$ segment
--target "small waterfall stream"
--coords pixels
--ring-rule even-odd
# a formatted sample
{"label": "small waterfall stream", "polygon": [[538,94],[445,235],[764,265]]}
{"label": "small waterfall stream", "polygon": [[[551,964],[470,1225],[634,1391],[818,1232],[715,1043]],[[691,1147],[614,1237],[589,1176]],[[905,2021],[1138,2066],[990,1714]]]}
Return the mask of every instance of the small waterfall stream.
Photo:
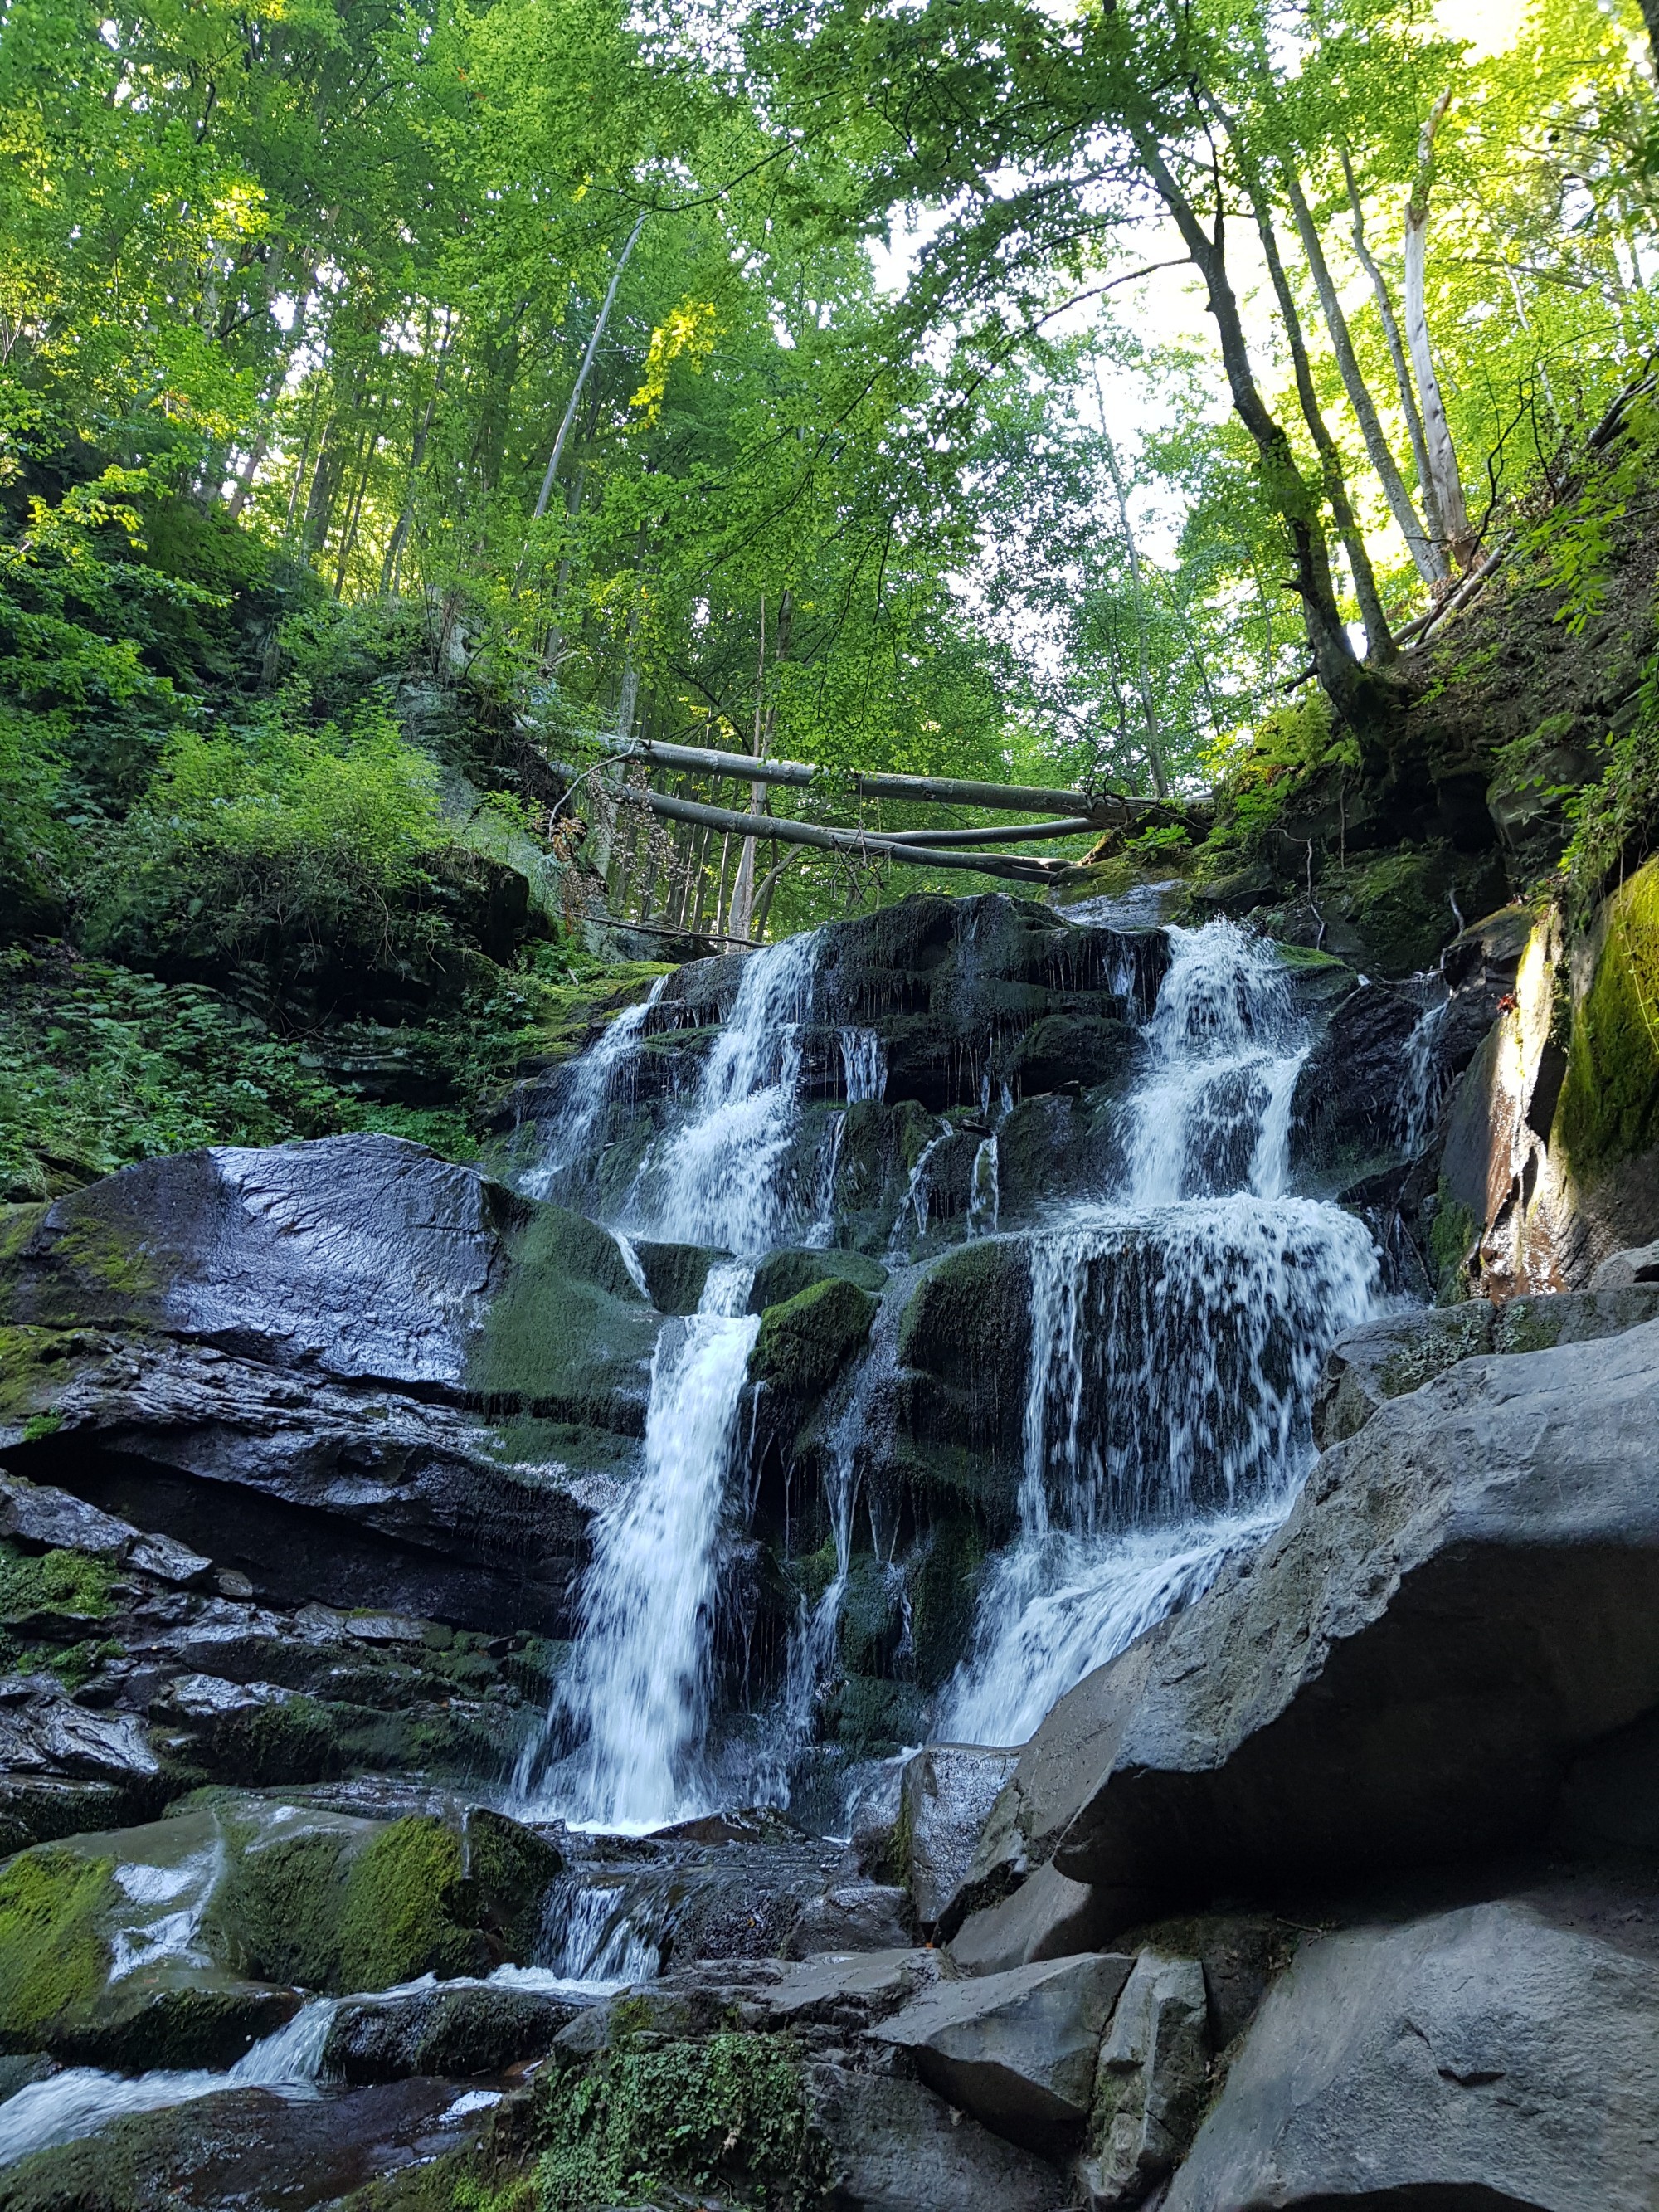
{"label": "small waterfall stream", "polygon": [[962,1741],[1022,1742],[1065,1690],[1207,1584],[1229,1555],[1256,1540],[1281,1517],[1312,1454],[1306,1413],[1327,1346],[1370,1312],[1377,1288],[1377,1259],[1368,1230],[1344,1209],[1286,1194],[1291,1097],[1310,1041],[1272,951],[1226,921],[1170,933],[1173,957],[1149,1025],[1147,1068],[1129,1108],[1119,1191],[1101,1204],[1073,1208],[1031,1238],[1031,1339],[1018,1542],[994,1563],[982,1594],[974,1650],[945,1699],[939,1733]]}
{"label": "small waterfall stream", "polygon": [[[1000,1135],[1016,1099],[983,1085],[981,1131],[959,1234],[977,1241],[1014,1238],[1029,1258],[1030,1330],[1017,1538],[983,1571],[969,1650],[937,1704],[935,1734],[960,1741],[1021,1741],[1073,1682],[1205,1587],[1231,1553],[1257,1541],[1284,1515],[1312,1455],[1307,1411],[1326,1347],[1376,1303],[1378,1255],[1358,1217],[1289,1189],[1292,1103],[1312,1035],[1273,949],[1227,922],[1166,932],[1171,956],[1148,1018],[1139,1082],[1116,1109],[1115,1160],[1098,1187],[1022,1230],[1004,1223]],[[836,1182],[850,1107],[885,1097],[888,1067],[879,1032],[861,1025],[839,1030],[843,1099],[802,1148],[804,1031],[814,1018],[821,937],[809,934],[750,957],[691,1095],[661,1115],[611,1224],[635,1285],[645,1280],[633,1237],[691,1242],[717,1252],[697,1313],[664,1323],[653,1361],[641,1473],[600,1522],[579,1602],[580,1641],[515,1780],[519,1805],[590,1827],[639,1832],[713,1809],[722,1789],[784,1802],[835,1671],[864,1468],[891,1414],[902,1315],[929,1261],[908,1265],[909,1237],[927,1231],[930,1164],[958,1132],[948,1117],[915,1158],[887,1243],[888,1283],[868,1346],[825,1411],[821,1476],[836,1569],[793,1626],[776,1704],[738,1764],[714,1756],[712,1653],[724,1558],[742,1498],[735,1475],[747,1365],[760,1321],[747,1311],[757,1264],[784,1241],[823,1249],[836,1242]],[[589,1147],[648,1010],[614,1024],[570,1080],[529,1189],[548,1189]],[[572,1922],[571,1957],[609,1939]],[[877,1559],[902,1583],[888,1527]]]}

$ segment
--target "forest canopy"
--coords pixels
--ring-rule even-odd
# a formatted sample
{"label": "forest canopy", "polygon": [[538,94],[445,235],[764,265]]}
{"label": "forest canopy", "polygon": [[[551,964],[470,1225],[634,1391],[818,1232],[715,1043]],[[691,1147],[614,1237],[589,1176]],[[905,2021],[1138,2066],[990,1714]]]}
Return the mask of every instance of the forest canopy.
{"label": "forest canopy", "polygon": [[[984,876],[747,839],[694,817],[697,801],[887,836],[1007,818],[860,794],[854,775],[918,775],[1169,801],[1129,842],[1149,861],[1202,836],[1214,793],[1236,831],[1282,774],[1398,777],[1397,718],[1425,641],[1499,569],[1548,585],[1567,635],[1597,615],[1612,546],[1655,436],[1645,380],[1659,340],[1653,58],[1629,0],[1535,0],[1506,23],[1416,0],[192,0],[110,15],[70,0],[9,0],[0,34],[0,912],[9,934],[230,997],[290,1034],[354,1012],[404,1021],[512,941],[496,874],[509,860],[567,937],[602,884],[613,916],[744,942],[918,886],[982,887]],[[641,741],[815,763],[810,790],[623,765],[613,757]],[[353,987],[347,954],[405,992]],[[1079,861],[1094,830],[1039,849]],[[1659,777],[1626,762],[1640,805]]]}

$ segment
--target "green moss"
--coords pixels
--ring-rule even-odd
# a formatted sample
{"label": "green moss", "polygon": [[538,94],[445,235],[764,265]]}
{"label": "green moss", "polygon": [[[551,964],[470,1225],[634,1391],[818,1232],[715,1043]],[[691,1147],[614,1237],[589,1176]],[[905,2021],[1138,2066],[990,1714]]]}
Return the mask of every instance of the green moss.
{"label": "green moss", "polygon": [[833,1277],[816,1283],[765,1312],[750,1355],[750,1380],[799,1399],[820,1395],[867,1337],[877,1310],[877,1298],[843,1277]]}
{"label": "green moss", "polygon": [[868,1255],[851,1250],[786,1248],[770,1255],[756,1272],[749,1310],[756,1313],[787,1302],[811,1286],[836,1278],[844,1279],[870,1294],[878,1294],[887,1280],[886,1269]]}
{"label": "green moss", "polygon": [[341,1987],[351,1990],[376,1990],[432,1972],[442,1978],[478,1970],[488,1964],[484,1946],[471,1922],[473,1898],[464,1873],[461,1838],[434,1817],[411,1815],[393,1822],[376,1835],[349,1864],[339,1927]]}
{"label": "green moss", "polygon": [[659,1322],[629,1278],[614,1238],[585,1218],[554,1206],[537,1204],[509,1237],[510,1272],[469,1360],[468,1386],[494,1406],[587,1419],[604,1416],[617,1383],[647,1358]]}
{"label": "green moss", "polygon": [[948,1520],[937,1524],[908,1574],[911,1636],[915,1652],[917,1677],[924,1688],[937,1688],[947,1679],[964,1651],[974,1622],[980,1578],[988,1550],[983,1530],[973,1521]]}
{"label": "green moss", "polygon": [[539,2100],[538,2122],[544,2148],[535,2172],[538,2212],[587,2212],[587,2208],[627,2204],[678,2185],[698,2191],[718,2189],[724,2201],[790,2211],[819,2201],[827,2180],[823,2148],[806,2118],[799,2055],[781,2039],[724,2032],[701,2044],[674,2041],[651,2051],[624,2043],[585,2070],[556,2073]]}
{"label": "green moss", "polygon": [[927,1730],[923,1699],[915,1686],[866,1675],[848,1674],[841,1684],[835,1698],[834,1736],[848,1759],[884,1758],[921,1740]]}
{"label": "green moss", "polygon": [[225,1779],[255,1786],[320,1780],[337,1769],[340,1762],[337,1724],[327,1705],[301,1694],[230,1715],[214,1729],[212,1761]]}
{"label": "green moss", "polygon": [[1437,1302],[1442,1305],[1458,1303],[1468,1295],[1465,1263],[1480,1233],[1483,1224],[1473,1210],[1455,1199],[1443,1176],[1438,1184],[1437,1205],[1429,1231],[1430,1255],[1435,1276]]}
{"label": "green moss", "polygon": [[10,2051],[39,2050],[52,2023],[95,2000],[105,1984],[112,1957],[100,1929],[100,1914],[112,1896],[112,1863],[48,1844],[19,1854],[0,1874],[0,2046]]}
{"label": "green moss", "polygon": [[35,1557],[25,1556],[10,1540],[0,1540],[0,1621],[22,1627],[41,1614],[65,1615],[76,1620],[92,1620],[105,1618],[112,1609],[109,1591],[114,1571],[108,1564],[75,1551],[54,1549]]}
{"label": "green moss", "polygon": [[528,1963],[539,1936],[547,1890],[563,1869],[562,1855],[550,1843],[518,1823],[483,1808],[470,1813],[465,1834],[467,1868],[477,1899],[479,1920],[513,1961]]}
{"label": "green moss", "polygon": [[344,1905],[344,1835],[336,1827],[256,1844],[246,1829],[228,1822],[232,1848],[228,1872],[211,1907],[208,1933],[213,1954],[238,1972],[255,1979],[331,1992],[340,1989],[341,1919]]}
{"label": "green moss", "polygon": [[1659,860],[1654,860],[1621,887],[1607,904],[1604,939],[1589,991],[1571,1018],[1567,1069],[1551,1134],[1551,1145],[1581,1176],[1605,1170],[1659,1145]]}

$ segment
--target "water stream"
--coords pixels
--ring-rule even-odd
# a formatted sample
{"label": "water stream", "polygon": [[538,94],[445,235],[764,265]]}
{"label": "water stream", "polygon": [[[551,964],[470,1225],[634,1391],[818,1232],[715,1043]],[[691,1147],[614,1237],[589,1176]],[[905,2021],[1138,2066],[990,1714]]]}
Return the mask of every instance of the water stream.
{"label": "water stream", "polygon": [[[1030,1331],[1018,1537],[984,1571],[969,1652],[939,1702],[934,1732],[957,1740],[1019,1742],[1073,1682],[1206,1586],[1231,1554],[1259,1540],[1285,1512],[1312,1456],[1307,1409],[1326,1348],[1374,1306],[1378,1258],[1358,1218],[1289,1188],[1293,1094],[1312,1035],[1273,949],[1228,922],[1167,932],[1171,957],[1149,1018],[1139,1083],[1119,1110],[1115,1160],[1102,1185],[1021,1231],[1003,1224],[999,1133],[1015,1101],[1004,1085],[994,1109],[988,1077],[963,1235],[1017,1239],[1030,1260]],[[947,1120],[915,1161],[888,1242],[889,1282],[866,1351],[827,1409],[820,1465],[836,1568],[827,1586],[800,1605],[775,1709],[757,1720],[746,1768],[714,1754],[712,1653],[724,1555],[745,1493],[736,1476],[747,1362],[759,1323],[746,1310],[756,1263],[787,1237],[823,1249],[836,1240],[836,1180],[848,1107],[884,1097],[888,1075],[879,1033],[860,1026],[838,1034],[845,1103],[802,1148],[803,1037],[814,1007],[820,938],[809,934],[751,957],[691,1095],[663,1115],[611,1224],[636,1284],[635,1236],[692,1242],[734,1256],[712,1265],[698,1313],[665,1322],[653,1358],[641,1473],[599,1525],[580,1602],[580,1640],[515,1781],[520,1807],[592,1827],[639,1832],[709,1810],[734,1787],[784,1802],[834,1674],[865,1465],[890,1414],[900,1322],[921,1267],[908,1265],[911,1238],[928,1231],[930,1163],[957,1131]],[[592,1139],[630,1046],[617,1023],[588,1056],[603,1069],[571,1080],[541,1164],[561,1173]],[[620,1938],[605,1913],[575,1905],[561,1956],[590,1964]]]}

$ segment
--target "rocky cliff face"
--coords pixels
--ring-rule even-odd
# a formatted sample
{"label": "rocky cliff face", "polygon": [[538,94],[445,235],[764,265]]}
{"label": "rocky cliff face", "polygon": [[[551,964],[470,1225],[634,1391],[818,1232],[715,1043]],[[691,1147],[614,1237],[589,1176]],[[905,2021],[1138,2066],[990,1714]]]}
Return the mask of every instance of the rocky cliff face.
{"label": "rocky cliff face", "polygon": [[[380,1136],[156,1160],[4,1220],[0,1602],[0,2206],[528,2204],[564,2212],[634,2203],[907,2208],[1510,2204],[1586,2212],[1659,2199],[1649,2109],[1659,2082],[1657,1284],[1650,1281],[1640,878],[1579,947],[1503,914],[1457,939],[1440,983],[1368,984],[1339,961],[994,900],[922,900],[828,932],[809,956],[691,963],[577,1060],[518,1093],[489,1172]],[[555,1818],[604,1756],[600,1690],[658,1747],[681,1817],[645,1836],[585,1834]],[[1072,1685],[1011,1742],[948,1741],[1021,1681]],[[1425,1308],[1433,1285],[1524,1295]]]}

